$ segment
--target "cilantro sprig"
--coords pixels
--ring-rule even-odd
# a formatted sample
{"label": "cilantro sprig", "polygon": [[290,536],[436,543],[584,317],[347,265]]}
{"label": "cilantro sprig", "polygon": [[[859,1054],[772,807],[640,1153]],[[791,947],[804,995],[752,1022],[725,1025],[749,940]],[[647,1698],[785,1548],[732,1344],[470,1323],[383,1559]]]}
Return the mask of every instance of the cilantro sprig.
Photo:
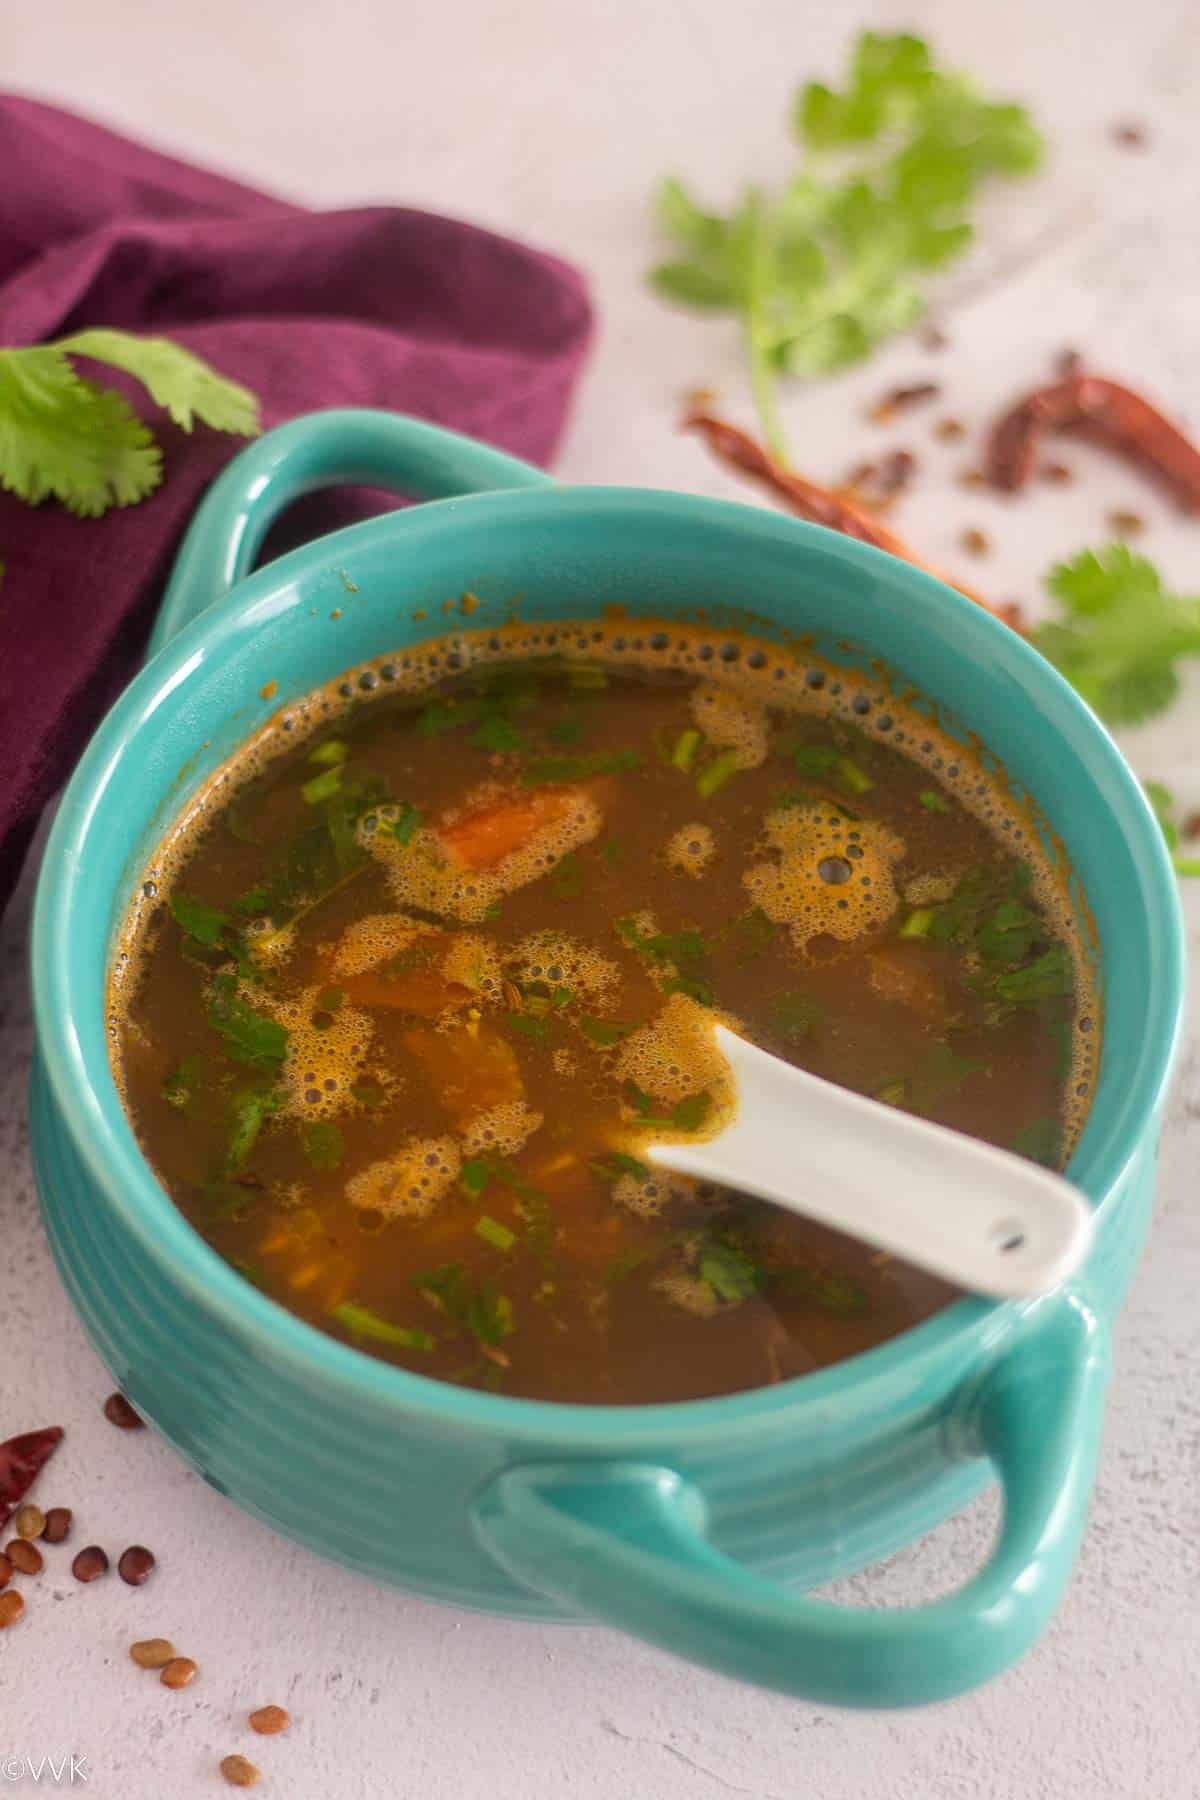
{"label": "cilantro sprig", "polygon": [[1200,655],[1200,598],[1178,596],[1169,591],[1154,564],[1119,542],[1097,551],[1087,549],[1051,570],[1046,584],[1065,609],[1062,618],[1038,626],[1031,640],[1110,726],[1136,726],[1164,711],[1175,699],[1179,690],[1178,662],[1185,656]]}
{"label": "cilantro sprig", "polygon": [[1041,137],[1025,108],[983,97],[965,76],[937,67],[927,44],[913,35],[866,32],[855,42],[843,90],[809,82],[797,95],[793,125],[805,153],[798,172],[776,192],[750,186],[727,217],[704,210],[677,178],[663,182],[657,196],[658,223],[679,254],[651,270],[650,281],[663,298],[694,309],[735,314],[745,339],[755,400],[768,444],[777,456],[787,458],[776,393],[779,376],[818,377],[862,361],[880,342],[912,325],[925,309],[924,278],[962,255],[974,238],[970,212],[978,190],[989,178],[1022,176],[1037,168],[1044,150]]}
{"label": "cilantro sprig", "polygon": [[1144,781],[1143,786],[1163,833],[1176,873],[1186,877],[1200,877],[1200,856],[1189,856],[1180,850],[1180,830],[1175,817],[1175,801],[1170,791],[1164,784],[1154,781]]}
{"label": "cilantro sprig", "polygon": [[52,496],[79,516],[98,517],[114,505],[124,507],[146,498],[162,481],[162,452],[152,432],[119,391],[103,388],[77,371],[75,357],[116,368],[136,378],[179,427],[190,433],[196,420],[220,431],[251,437],[259,430],[258,400],[248,389],[223,377],[204,360],[166,338],[143,337],[117,330],[92,328],[48,344],[0,350],[0,486],[32,505]]}

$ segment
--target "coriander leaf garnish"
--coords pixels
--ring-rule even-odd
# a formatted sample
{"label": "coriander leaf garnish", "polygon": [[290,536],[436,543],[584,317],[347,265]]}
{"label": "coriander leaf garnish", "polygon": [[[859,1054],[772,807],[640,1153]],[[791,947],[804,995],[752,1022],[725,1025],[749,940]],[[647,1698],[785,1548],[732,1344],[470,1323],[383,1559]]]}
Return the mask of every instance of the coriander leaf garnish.
{"label": "coriander leaf garnish", "polygon": [[701,1246],[698,1259],[698,1268],[701,1279],[707,1282],[719,1299],[731,1303],[739,1303],[751,1297],[761,1285],[762,1271],[747,1253],[733,1245],[715,1238],[708,1238]]}
{"label": "coriander leaf garnish", "polygon": [[664,298],[693,309],[734,313],[741,322],[756,403],[767,440],[777,456],[786,456],[775,391],[779,375],[822,376],[861,361],[883,340],[911,325],[924,309],[923,273],[944,267],[972,242],[971,207],[978,189],[991,177],[1023,175],[1036,167],[1043,151],[1040,136],[1022,107],[985,100],[965,77],[936,67],[926,43],[910,35],[866,33],[855,44],[844,91],[810,82],[797,97],[794,126],[807,155],[798,173],[775,194],[749,187],[728,217],[703,210],[677,179],[662,183],[657,196],[658,223],[680,254],[651,271],[650,282]]}
{"label": "coriander leaf garnish", "polygon": [[301,1127],[301,1140],[305,1153],[313,1167],[319,1171],[331,1171],[340,1165],[344,1154],[344,1142],[342,1134],[337,1125],[330,1121],[304,1121]]}
{"label": "coriander leaf garnish", "polygon": [[73,359],[80,356],[115,367],[137,378],[183,430],[191,430],[194,418],[218,430],[249,436],[258,431],[258,400],[247,389],[220,376],[209,364],[170,340],[93,328],[45,345],[0,350],[0,486],[33,505],[51,496],[79,515],[99,517],[111,506],[135,504],[155,490],[162,480],[162,454],[152,434],[118,391],[101,388],[78,372]]}
{"label": "coriander leaf garnish", "polygon": [[994,987],[1000,999],[1016,1005],[1033,1005],[1044,999],[1067,996],[1074,991],[1074,972],[1070,956],[1064,944],[1055,944],[1025,967],[1002,973],[995,978]]}
{"label": "coriander leaf garnish", "polygon": [[224,933],[230,922],[226,913],[184,893],[176,892],[169,897],[169,907],[173,917],[186,936],[203,945],[213,947],[221,945]]}
{"label": "coriander leaf garnish", "polygon": [[223,1168],[224,1175],[232,1175],[245,1166],[256,1144],[264,1123],[278,1109],[279,1097],[273,1089],[248,1089],[235,1096]]}
{"label": "coriander leaf garnish", "polygon": [[482,1345],[495,1347],[515,1329],[512,1302],[486,1281],[474,1282],[461,1262],[441,1266],[415,1278],[415,1285],[434,1300],[453,1323],[472,1334]]}
{"label": "coriander leaf garnish", "polygon": [[397,816],[389,828],[399,844],[403,847],[407,846],[417,831],[424,823],[423,811],[410,803],[405,802],[400,804]]}
{"label": "coriander leaf garnish", "polygon": [[1121,543],[1096,551],[1087,550],[1052,569],[1045,584],[1066,610],[1061,619],[1038,626],[1031,640],[1110,726],[1137,725],[1165,710],[1178,694],[1179,681],[1176,666],[1181,657],[1200,654],[1200,599],[1171,594],[1154,565]]}
{"label": "coriander leaf garnish", "polygon": [[232,972],[217,975],[212,984],[206,1016],[208,1024],[224,1039],[227,1055],[251,1067],[276,1070],[283,1064],[290,1035],[276,1020],[252,1008],[237,992],[237,978]]}
{"label": "coriander leaf garnish", "polygon": [[162,1098],[177,1110],[186,1113],[191,1108],[203,1074],[203,1060],[197,1053],[187,1057],[164,1079],[161,1090]]}
{"label": "coriander leaf garnish", "polygon": [[598,1047],[609,1048],[622,1041],[634,1027],[587,1014],[580,1016],[579,1025],[585,1037]]}
{"label": "coriander leaf garnish", "polygon": [[1163,833],[1176,872],[1182,876],[1191,877],[1200,876],[1200,857],[1186,856],[1179,851],[1180,833],[1175,818],[1175,805],[1173,797],[1164,784],[1154,781],[1144,781],[1143,786]]}

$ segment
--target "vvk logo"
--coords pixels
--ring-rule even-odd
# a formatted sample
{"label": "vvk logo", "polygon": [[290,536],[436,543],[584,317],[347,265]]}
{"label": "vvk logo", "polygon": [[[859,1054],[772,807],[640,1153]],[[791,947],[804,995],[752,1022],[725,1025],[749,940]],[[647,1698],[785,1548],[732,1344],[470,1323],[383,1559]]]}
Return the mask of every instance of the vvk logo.
{"label": "vvk logo", "polygon": [[60,1755],[6,1755],[0,1758],[0,1781],[13,1785],[24,1782],[37,1786],[58,1787],[87,1784],[89,1777],[86,1757],[75,1753]]}

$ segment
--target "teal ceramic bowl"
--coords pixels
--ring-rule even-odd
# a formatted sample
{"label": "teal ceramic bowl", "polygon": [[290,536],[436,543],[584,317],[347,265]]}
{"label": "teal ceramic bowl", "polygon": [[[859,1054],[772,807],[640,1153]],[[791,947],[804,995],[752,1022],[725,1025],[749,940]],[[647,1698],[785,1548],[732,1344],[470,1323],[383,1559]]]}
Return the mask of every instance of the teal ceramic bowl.
{"label": "teal ceramic bowl", "polygon": [[[599,1619],[730,1675],[828,1704],[899,1706],[947,1697],[998,1673],[1036,1639],[1060,1597],[1082,1532],[1100,1430],[1110,1330],[1150,1215],[1160,1116],[1182,1003],[1182,936],[1172,870],[1140,788],[1099,723],[1044,660],[980,609],[924,574],[860,544],[768,512],[656,491],[566,488],[487,448],[409,420],[373,413],[326,413],[292,423],[248,448],[211,489],[184,543],[149,662],[99,727],[66,792],[48,844],[37,897],[33,959],[38,1048],[32,1091],[33,1152],[47,1229],[65,1283],[101,1357],[136,1406],[218,1490],[299,1542],[379,1579],[463,1605],[538,1619]],[[1097,1208],[1094,1250],[1073,1286],[1037,1304],[958,1302],[901,1337],[843,1364],[769,1389],[700,1402],[632,1408],[569,1407],[458,1390],[367,1358],[291,1317],[216,1258],[157,1185],[124,1116],[107,1062],[103,989],[113,938],[140,869],[187,796],[272,709],[349,667],[444,629],[441,603],[470,587],[498,619],[518,594],[523,618],[584,618],[611,602],[657,618],[752,614],[762,634],[805,631],[833,658],[880,657],[973,730],[1042,806],[1082,880],[1098,931],[1107,1022],[1097,1093],[1069,1173]],[[931,1527],[994,1477],[1003,1487],[1003,1526],[986,1566],[959,1592],[915,1610],[842,1609],[805,1592],[887,1554]],[[296,494],[339,481],[385,486],[432,502],[357,525],[250,573],[268,524]]]}

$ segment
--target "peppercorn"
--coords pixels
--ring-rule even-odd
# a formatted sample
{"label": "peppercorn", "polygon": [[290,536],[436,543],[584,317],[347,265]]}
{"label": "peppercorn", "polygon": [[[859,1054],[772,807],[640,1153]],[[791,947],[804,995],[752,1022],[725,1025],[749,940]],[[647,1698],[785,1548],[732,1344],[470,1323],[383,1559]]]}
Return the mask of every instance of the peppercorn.
{"label": "peppercorn", "polygon": [[16,1589],[0,1593],[0,1629],[7,1628],[16,1622],[23,1614],[25,1603],[22,1595]]}
{"label": "peppercorn", "polygon": [[198,1666],[193,1659],[186,1657],[174,1657],[162,1667],[159,1678],[162,1684],[172,1689],[180,1689],[190,1684],[198,1672]]}
{"label": "peppercorn", "polygon": [[144,1422],[121,1392],[115,1392],[106,1399],[103,1408],[105,1417],[114,1425],[123,1430],[131,1430],[143,1428]]}
{"label": "peppercorn", "polygon": [[44,1541],[54,1544],[64,1541],[70,1532],[73,1516],[72,1509],[64,1507],[55,1507],[48,1510],[45,1516],[45,1525],[43,1535]]}
{"label": "peppercorn", "polygon": [[249,1713],[249,1723],[254,1731],[261,1735],[276,1735],[287,1729],[290,1724],[290,1715],[287,1710],[276,1705],[267,1705]]}
{"label": "peppercorn", "polygon": [[109,1559],[105,1551],[97,1545],[91,1545],[79,1550],[72,1563],[72,1573],[77,1580],[83,1583],[90,1583],[104,1574],[109,1568]]}
{"label": "peppercorn", "polygon": [[150,1669],[161,1669],[177,1659],[175,1647],[171,1641],[164,1638],[152,1638],[134,1642],[130,1647],[129,1653],[132,1660],[140,1667]]}
{"label": "peppercorn", "polygon": [[142,1545],[133,1545],[123,1551],[117,1564],[119,1577],[129,1585],[140,1586],[147,1580],[155,1566],[155,1559],[152,1552]]}
{"label": "peppercorn", "polygon": [[35,1575],[41,1572],[44,1566],[44,1560],[40,1552],[33,1543],[21,1538],[17,1538],[10,1541],[5,1548],[5,1554],[12,1568],[28,1575]]}
{"label": "peppercorn", "polygon": [[44,1534],[46,1519],[40,1508],[33,1504],[27,1503],[18,1508],[14,1520],[14,1528],[19,1538],[28,1540],[38,1538]]}
{"label": "peppercorn", "polygon": [[244,1757],[238,1754],[224,1757],[219,1766],[222,1774],[227,1783],[236,1787],[247,1788],[256,1784],[260,1778],[260,1770]]}

